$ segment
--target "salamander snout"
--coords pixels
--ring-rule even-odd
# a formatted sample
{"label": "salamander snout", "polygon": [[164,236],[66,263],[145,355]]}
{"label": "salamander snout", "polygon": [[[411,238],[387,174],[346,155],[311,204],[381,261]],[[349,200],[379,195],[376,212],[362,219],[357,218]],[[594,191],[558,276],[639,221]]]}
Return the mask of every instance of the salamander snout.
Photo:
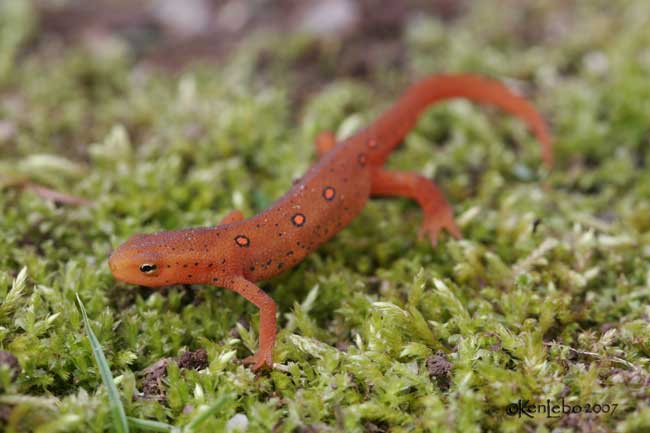
{"label": "salamander snout", "polygon": [[138,243],[139,237],[130,239],[119,247],[110,255],[108,263],[110,271],[116,279],[129,283],[153,287],[164,285],[166,283],[160,277],[164,267],[163,256],[154,250],[144,248]]}

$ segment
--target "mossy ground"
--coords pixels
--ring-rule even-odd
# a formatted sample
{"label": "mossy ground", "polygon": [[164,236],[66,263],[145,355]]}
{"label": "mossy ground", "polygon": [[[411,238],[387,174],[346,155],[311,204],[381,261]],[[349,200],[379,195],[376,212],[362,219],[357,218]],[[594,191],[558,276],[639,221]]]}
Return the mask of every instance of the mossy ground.
{"label": "mossy ground", "polygon": [[[57,206],[26,190],[6,186],[0,196],[0,348],[17,356],[22,371],[14,381],[10,367],[0,367],[4,430],[15,432],[113,432],[107,399],[74,298],[78,292],[109,361],[128,415],[183,426],[204,407],[228,395],[218,412],[201,424],[200,431],[223,431],[236,414],[246,415],[249,432],[598,431],[642,432],[650,430],[650,307],[650,5],[646,0],[611,2],[530,2],[520,10],[515,3],[477,2],[452,25],[425,16],[412,20],[403,38],[403,63],[375,66],[365,81],[336,78],[295,105],[296,64],[315,43],[305,35],[252,35],[220,65],[192,66],[176,76],[136,64],[118,40],[97,49],[48,46],[26,50],[40,28],[25,1],[0,2],[0,174],[4,183],[26,178],[94,201],[94,207]],[[540,168],[537,144],[520,123],[500,113],[463,102],[447,103],[428,112],[391,162],[391,167],[421,171],[442,185],[454,207],[465,238],[457,242],[445,236],[435,249],[416,237],[421,212],[406,200],[373,201],[356,221],[294,269],[264,284],[279,305],[280,330],[274,358],[282,367],[258,376],[235,361],[256,349],[257,310],[234,293],[208,287],[173,287],[157,291],[116,283],[106,266],[110,250],[134,233],[214,224],[233,207],[250,216],[274,202],[314,160],[314,134],[328,128],[344,135],[369,121],[415,78],[440,71],[472,71],[502,78],[525,91],[548,117],[556,137],[557,165],[550,175]],[[163,384],[165,400],[139,398],[143,370],[158,360],[201,348],[208,352],[207,369],[181,369],[172,361]],[[557,418],[506,416],[507,405],[520,400],[562,402],[619,405],[613,414],[572,414]],[[326,70],[335,70],[340,41],[329,41],[310,62]],[[263,51],[266,59],[263,71],[257,59]]]}

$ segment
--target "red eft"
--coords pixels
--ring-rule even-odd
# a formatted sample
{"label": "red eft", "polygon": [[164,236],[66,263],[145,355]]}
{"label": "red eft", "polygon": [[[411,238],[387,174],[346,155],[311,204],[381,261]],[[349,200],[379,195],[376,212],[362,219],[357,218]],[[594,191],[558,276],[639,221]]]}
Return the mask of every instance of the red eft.
{"label": "red eft", "polygon": [[260,214],[247,219],[237,210],[231,211],[216,227],[194,228],[133,236],[113,252],[108,265],[116,278],[129,283],[153,287],[177,284],[206,284],[227,288],[240,294],[260,309],[259,349],[256,354],[245,359],[256,370],[264,366],[272,367],[272,353],[276,336],[276,303],[254,283],[266,279],[289,269],[341,230],[360,213],[370,196],[402,196],[415,200],[424,212],[420,235],[427,235],[434,247],[441,229],[445,229],[456,238],[460,237],[460,231],[454,221],[452,209],[440,189],[431,180],[413,172],[388,171],[382,167],[389,156],[415,124],[419,115],[436,101],[459,98],[496,106],[523,120],[541,143],[541,156],[548,168],[552,165],[552,144],[544,120],[531,104],[497,81],[472,74],[431,76],[411,86],[395,104],[370,125],[350,137],[337,142],[331,132],[321,133],[316,140],[317,152],[320,159],[284,196]]}

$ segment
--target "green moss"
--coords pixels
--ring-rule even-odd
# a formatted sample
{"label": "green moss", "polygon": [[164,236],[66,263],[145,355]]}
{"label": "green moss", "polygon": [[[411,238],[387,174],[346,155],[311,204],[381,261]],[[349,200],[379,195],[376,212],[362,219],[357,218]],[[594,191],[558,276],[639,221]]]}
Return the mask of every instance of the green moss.
{"label": "green moss", "polygon": [[[39,33],[32,11],[20,1],[0,3],[0,119],[8,133],[0,134],[0,347],[18,357],[22,373],[13,381],[10,369],[0,367],[0,402],[13,408],[4,426],[12,431],[113,431],[109,404],[74,299],[78,292],[113,372],[128,416],[187,426],[206,414],[194,431],[222,431],[237,413],[248,417],[248,432],[339,431],[646,431],[650,426],[647,389],[650,339],[647,320],[650,291],[650,124],[648,3],[642,0],[618,2],[615,11],[605,2],[533,2],[502,15],[492,2],[479,2],[452,25],[429,18],[414,19],[404,37],[405,61],[397,70],[371,70],[372,82],[336,78],[295,106],[294,60],[310,50],[314,42],[307,36],[251,37],[220,67],[195,66],[175,77],[150,69],[136,69],[124,49],[99,54],[74,47],[53,58],[38,49],[20,54],[31,34]],[[427,73],[458,70],[488,73],[522,85],[554,125],[558,164],[550,175],[539,168],[537,144],[519,122],[461,101],[430,109],[389,164],[394,168],[419,171],[438,180],[453,204],[465,238],[457,242],[444,235],[436,249],[416,236],[421,215],[415,204],[404,200],[375,201],[346,229],[293,270],[262,284],[279,303],[278,369],[258,377],[235,361],[256,349],[258,314],[255,308],[233,293],[206,287],[147,290],[114,282],[105,262],[111,250],[133,233],[214,224],[233,207],[251,215],[267,207],[313,162],[315,134],[328,128],[343,137],[372,119],[410,81]],[[142,370],[161,359],[205,347],[210,365],[199,373],[171,363],[162,385],[166,400],[141,400]],[[505,415],[509,403],[559,401],[619,405],[613,414],[529,418]],[[92,207],[55,206],[29,191],[8,186],[26,178],[96,202]],[[315,65],[336,71],[336,48],[320,50]],[[255,60],[261,49],[275,54],[260,81]],[[450,370],[441,373],[429,366],[436,353],[449,361]],[[250,320],[250,330],[237,321]]]}

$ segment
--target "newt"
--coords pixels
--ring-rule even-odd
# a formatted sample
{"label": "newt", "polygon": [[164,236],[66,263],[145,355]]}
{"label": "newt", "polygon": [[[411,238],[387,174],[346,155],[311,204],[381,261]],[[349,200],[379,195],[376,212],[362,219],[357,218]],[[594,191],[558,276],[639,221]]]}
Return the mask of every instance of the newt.
{"label": "newt", "polygon": [[419,236],[427,235],[434,248],[443,229],[458,239],[461,233],[454,220],[452,209],[439,187],[429,179],[414,172],[388,171],[382,167],[391,153],[415,125],[419,115],[434,103],[455,98],[462,98],[479,103],[493,105],[517,117],[527,124],[540,143],[542,159],[549,169],[553,162],[551,138],[545,120],[530,103],[496,80],[469,74],[433,75],[413,85],[371,125],[338,142],[330,131],[317,135],[316,144],[319,161],[277,201],[260,214],[247,218],[238,210],[231,210],[217,226],[167,231],[151,234],[135,234],[110,255],[109,266],[115,278],[128,283],[152,287],[180,284],[205,284],[229,289],[243,296],[260,309],[259,350],[242,361],[246,364],[253,364],[253,370],[272,366],[272,354],[276,336],[276,303],[255,283],[286,271],[297,264],[308,254],[339,232],[360,213],[371,196],[402,196],[415,200],[423,210],[423,220]]}

